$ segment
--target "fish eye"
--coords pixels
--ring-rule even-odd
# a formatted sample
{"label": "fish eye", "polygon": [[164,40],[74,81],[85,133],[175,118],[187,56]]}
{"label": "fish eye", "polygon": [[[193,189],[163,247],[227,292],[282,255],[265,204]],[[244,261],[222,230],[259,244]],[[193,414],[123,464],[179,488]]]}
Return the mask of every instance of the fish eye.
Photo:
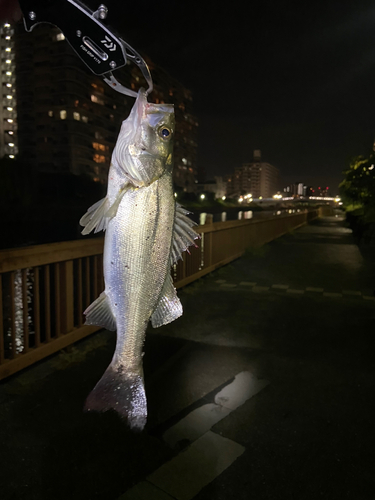
{"label": "fish eye", "polygon": [[159,132],[158,130],[159,135],[162,139],[166,140],[170,139],[171,135],[172,135],[172,131],[168,127],[162,126],[161,128],[160,126]]}

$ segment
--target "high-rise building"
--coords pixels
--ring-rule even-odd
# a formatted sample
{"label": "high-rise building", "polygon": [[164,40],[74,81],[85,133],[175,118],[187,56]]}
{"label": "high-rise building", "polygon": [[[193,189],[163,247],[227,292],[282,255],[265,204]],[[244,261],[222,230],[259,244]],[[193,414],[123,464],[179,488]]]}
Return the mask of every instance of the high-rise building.
{"label": "high-rise building", "polygon": [[15,61],[14,38],[14,28],[8,23],[0,24],[0,88],[1,96],[0,119],[0,158],[5,157],[14,159],[18,152],[17,117],[16,81],[15,76]]}
{"label": "high-rise building", "polygon": [[[60,31],[49,25],[39,25],[28,34],[21,25],[15,31],[8,25],[3,25],[1,33],[1,58],[2,108],[0,156],[18,154],[27,161],[34,173],[40,176],[72,174],[88,176],[101,184],[106,181],[112,152],[122,122],[129,115],[134,99],[114,91],[99,77],[92,74],[71,48]],[[194,185],[196,170],[196,138],[197,122],[192,112],[192,98],[191,93],[159,67],[150,62],[155,88],[151,98],[156,103],[169,102],[175,105],[176,123],[175,146],[175,183],[187,190]],[[115,73],[122,85],[138,90],[144,81],[137,66],[131,64]],[[8,130],[14,135],[18,129],[18,150],[16,140],[10,143]],[[11,58],[9,64],[4,56],[9,44]],[[6,92],[8,83],[12,84],[11,91]],[[8,95],[13,104],[8,106]]]}
{"label": "high-rise building", "polygon": [[253,198],[257,198],[261,197],[266,198],[270,198],[278,191],[279,171],[276,167],[266,162],[261,161],[261,150],[254,150],[254,158],[252,162],[242,164],[241,168],[236,166],[234,174],[232,177],[232,182],[228,182],[228,186],[229,190],[228,195],[236,196],[241,195],[252,194]]}

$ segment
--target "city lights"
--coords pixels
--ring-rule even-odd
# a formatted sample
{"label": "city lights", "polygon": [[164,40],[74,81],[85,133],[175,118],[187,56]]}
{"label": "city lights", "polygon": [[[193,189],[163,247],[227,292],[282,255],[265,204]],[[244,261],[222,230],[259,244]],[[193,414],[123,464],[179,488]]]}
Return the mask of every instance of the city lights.
{"label": "city lights", "polygon": [[282,195],[280,194],[276,194],[272,197],[275,199],[281,199],[282,197]]}
{"label": "city lights", "polygon": [[242,203],[244,199],[242,198],[244,197],[240,197],[238,200],[239,203]]}
{"label": "city lights", "polygon": [[201,200],[204,200],[205,199],[205,195],[203,194],[201,194],[200,197]]}
{"label": "city lights", "polygon": [[252,201],[251,198],[252,198],[252,194],[250,193],[247,194],[242,197],[242,198],[246,200]]}
{"label": "city lights", "polygon": [[227,196],[222,196],[222,200],[225,201],[226,197]]}

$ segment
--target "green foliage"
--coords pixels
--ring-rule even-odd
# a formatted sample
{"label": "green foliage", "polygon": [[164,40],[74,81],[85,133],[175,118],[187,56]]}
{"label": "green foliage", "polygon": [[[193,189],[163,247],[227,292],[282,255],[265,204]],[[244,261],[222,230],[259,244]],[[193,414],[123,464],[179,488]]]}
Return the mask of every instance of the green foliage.
{"label": "green foliage", "polygon": [[375,155],[372,151],[368,158],[361,156],[353,158],[349,165],[349,169],[342,173],[346,176],[340,185],[340,195],[347,211],[353,211],[364,207],[366,212],[368,208],[375,206]]}
{"label": "green foliage", "polygon": [[340,186],[340,195],[344,205],[347,215],[347,221],[352,229],[354,235],[358,242],[366,244],[372,241],[375,228],[375,153],[371,152],[368,157],[360,156],[353,158],[349,166],[349,169],[343,172],[345,177]]}

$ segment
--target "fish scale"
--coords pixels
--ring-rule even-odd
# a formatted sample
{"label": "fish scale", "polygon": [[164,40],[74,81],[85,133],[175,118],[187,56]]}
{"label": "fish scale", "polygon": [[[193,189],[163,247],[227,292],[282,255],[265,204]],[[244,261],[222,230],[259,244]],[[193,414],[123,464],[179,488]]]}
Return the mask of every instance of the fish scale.
{"label": "fish scale", "polygon": [[175,320],[182,314],[182,307],[173,285],[170,269],[199,235],[192,228],[196,224],[187,217],[187,212],[175,203],[172,182],[174,117],[173,106],[149,104],[142,89],[128,118],[123,122],[115,148],[112,155],[107,196],[90,208],[79,222],[84,226],[83,235],[93,231],[106,230],[103,260],[105,291],[85,310],[86,324],[102,326],[111,330],[117,330],[116,349],[111,363],[87,399],[85,406],[86,411],[100,411],[115,410],[128,422],[131,428],[141,430],[145,426],[147,418],[147,404],[143,378],[142,353],[147,325],[151,319],[152,327],[158,327]]}

